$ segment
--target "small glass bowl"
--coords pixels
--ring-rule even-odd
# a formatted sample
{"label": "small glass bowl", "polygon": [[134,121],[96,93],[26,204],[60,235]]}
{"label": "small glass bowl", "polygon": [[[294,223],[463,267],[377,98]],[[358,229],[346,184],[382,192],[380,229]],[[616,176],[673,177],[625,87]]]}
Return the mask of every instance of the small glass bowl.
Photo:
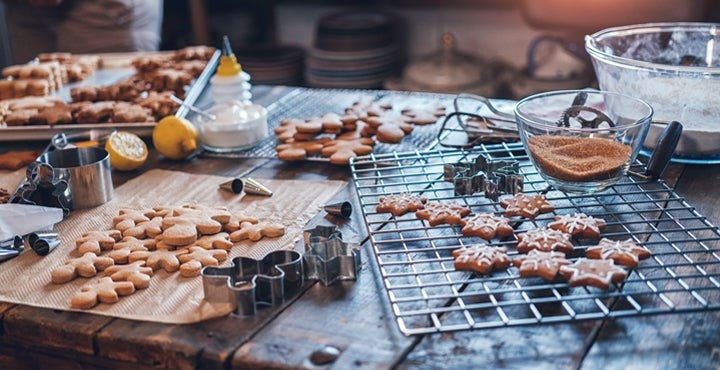
{"label": "small glass bowl", "polygon": [[[522,142],[531,160],[543,178],[556,189],[567,192],[587,194],[601,191],[614,184],[626,173],[630,165],[635,159],[647,134],[654,110],[642,100],[618,93],[588,90],[567,90],[542,93],[530,96],[517,103],[514,110]],[[580,92],[586,94],[587,98],[583,105],[597,110],[608,116],[615,126],[603,123],[596,128],[584,128],[579,124],[566,127],[561,124],[564,113],[573,103]],[[587,115],[583,111],[580,116]]]}

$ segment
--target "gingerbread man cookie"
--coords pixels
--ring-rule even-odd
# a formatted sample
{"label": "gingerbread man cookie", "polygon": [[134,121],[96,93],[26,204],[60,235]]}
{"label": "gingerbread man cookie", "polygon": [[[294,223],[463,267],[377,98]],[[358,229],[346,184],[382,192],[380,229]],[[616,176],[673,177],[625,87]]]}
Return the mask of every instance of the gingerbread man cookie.
{"label": "gingerbread man cookie", "polygon": [[231,216],[229,222],[223,225],[223,229],[228,232],[232,232],[236,231],[240,229],[241,223],[245,222],[249,222],[255,224],[257,224],[259,221],[256,217],[249,216],[242,212],[239,212]]}
{"label": "gingerbread man cookie", "polygon": [[183,264],[180,267],[180,274],[185,277],[191,277],[198,276],[200,273],[201,267],[206,266],[217,266],[222,262],[226,260],[228,256],[226,250],[207,250],[201,247],[191,247],[188,253],[178,256],[179,261]]}
{"label": "gingerbread man cookie", "polygon": [[561,266],[569,265],[571,262],[566,259],[564,253],[553,251],[546,252],[537,250],[531,250],[527,255],[523,255],[518,257],[513,260],[513,264],[519,268],[520,276],[524,278],[533,277],[540,277],[546,280],[550,281],[554,280],[558,273]]}
{"label": "gingerbread man cookie", "polygon": [[118,230],[122,232],[129,228],[134,227],[138,223],[150,220],[148,216],[154,214],[153,210],[144,210],[120,209],[119,215],[113,218],[113,226]]}
{"label": "gingerbread man cookie", "polygon": [[153,274],[153,269],[149,267],[145,266],[145,261],[136,261],[130,264],[120,266],[118,265],[112,266],[105,270],[105,274],[110,277],[114,281],[127,281],[132,283],[135,289],[146,289],[150,283],[150,278]]}
{"label": "gingerbread man cookie", "polygon": [[517,249],[518,253],[527,253],[532,250],[545,251],[543,252],[556,251],[564,253],[571,253],[574,249],[573,245],[570,239],[570,235],[561,231],[547,228],[542,228],[540,229],[533,229],[517,235],[518,242]]}
{"label": "gingerbread man cookie", "polygon": [[601,230],[605,228],[606,224],[605,220],[587,215],[583,213],[575,213],[577,214],[569,215],[555,216],[553,221],[548,226],[549,228],[562,231],[569,234],[574,237],[580,237],[596,239],[600,237]]}
{"label": "gingerbread man cookie", "polygon": [[538,214],[547,213],[554,211],[554,207],[544,196],[539,194],[530,196],[522,193],[518,193],[511,197],[501,200],[500,204],[505,210],[505,216],[509,217],[516,216],[520,216],[531,219],[535,218]]}
{"label": "gingerbread man cookie", "polygon": [[195,223],[185,218],[179,217],[169,217],[162,220],[163,233],[158,237],[161,237],[163,242],[172,246],[182,246],[194,243],[198,237],[198,230]]}
{"label": "gingerbread man cookie", "polygon": [[493,247],[482,244],[478,244],[465,248],[458,249],[451,252],[454,259],[454,268],[457,270],[470,270],[484,275],[489,273],[494,270],[500,270],[505,269],[509,266],[511,262],[506,253],[506,248],[502,247]]}
{"label": "gingerbread man cookie", "polygon": [[98,272],[106,269],[114,264],[113,258],[105,257],[100,257],[91,252],[86,252],[82,257],[70,259],[63,265],[56,268],[51,271],[51,281],[56,284],[60,284],[68,282],[74,279],[78,276],[87,277],[95,276]]}
{"label": "gingerbread man cookie", "polygon": [[123,238],[120,242],[115,243],[113,250],[108,253],[106,257],[112,258],[115,264],[127,264],[130,253],[137,251],[146,251],[151,249],[155,249],[156,241],[155,239],[140,240],[131,236]]}
{"label": "gingerbread man cookie", "polygon": [[416,211],[416,218],[427,220],[430,226],[435,226],[444,223],[452,225],[458,225],[461,223],[461,219],[470,213],[470,209],[464,207],[454,202],[441,203],[443,202],[430,201],[426,203],[424,209]]}
{"label": "gingerbread man cookie", "polygon": [[461,226],[463,226],[461,230],[462,235],[469,236],[474,236],[489,240],[497,236],[502,238],[512,236],[515,231],[509,223],[510,220],[501,216],[497,216],[490,214],[484,213],[461,219]]}
{"label": "gingerbread man cookie", "polygon": [[184,249],[171,251],[166,249],[157,249],[153,251],[137,251],[130,254],[128,258],[129,263],[133,263],[137,261],[145,261],[146,265],[154,271],[161,269],[161,268],[168,272],[173,272],[178,271],[180,264],[178,256],[188,253],[188,251]]}
{"label": "gingerbread man cookie", "polygon": [[320,138],[309,141],[300,141],[281,144],[276,147],[277,154],[279,159],[289,161],[293,161],[306,159],[309,154],[316,154],[321,153],[326,142],[331,140],[328,138]]}
{"label": "gingerbread man cookie", "polygon": [[279,141],[284,142],[292,141],[294,139],[294,135],[298,132],[297,130],[297,126],[304,123],[306,121],[299,119],[284,119],[280,121],[280,123],[274,130],[274,131]]}
{"label": "gingerbread man cookie", "polygon": [[247,222],[243,222],[240,229],[230,234],[230,241],[236,242],[248,239],[252,241],[257,241],[265,237],[278,237],[284,235],[285,231],[285,226],[279,223],[261,222],[254,224]]}
{"label": "gingerbread man cookie", "polygon": [[208,235],[200,237],[194,244],[206,250],[216,249],[229,250],[233,247],[233,243],[229,241],[229,234],[225,232],[223,232],[216,234],[212,235]]}
{"label": "gingerbread man cookie", "polygon": [[122,238],[121,232],[117,230],[111,230],[107,231],[91,231],[84,234],[80,238],[76,240],[76,246],[78,253],[85,255],[88,252],[98,255],[104,250],[109,250],[113,248],[114,244]]}
{"label": "gingerbread man cookie", "polygon": [[636,268],[641,260],[649,258],[651,254],[649,251],[635,244],[633,240],[629,239],[622,241],[616,241],[605,238],[602,238],[597,246],[592,246],[586,249],[586,254],[589,259],[611,259],[617,264],[626,266],[630,268]]}
{"label": "gingerbread man cookie", "polygon": [[408,117],[407,122],[417,125],[427,125],[436,123],[439,118],[445,115],[445,107],[439,106],[427,108],[406,108],[401,111],[402,115]]}
{"label": "gingerbread man cookie", "polygon": [[385,143],[399,143],[405,135],[410,134],[413,130],[413,125],[407,123],[403,116],[394,114],[384,114],[380,116],[371,116],[363,120],[370,127],[376,131],[376,137],[378,141]]}
{"label": "gingerbread man cookie", "polygon": [[82,287],[80,292],[74,295],[71,299],[71,307],[79,309],[88,309],[96,306],[99,302],[106,303],[114,303],[119,301],[119,296],[126,296],[135,292],[135,288],[132,282],[126,281],[115,282],[109,277],[103,277],[96,282],[88,284]]}
{"label": "gingerbread man cookie", "polygon": [[376,208],[376,212],[381,213],[391,213],[395,216],[401,216],[409,212],[414,212],[424,208],[428,198],[416,195],[403,193],[380,197],[379,202]]}
{"label": "gingerbread man cookie", "polygon": [[372,139],[366,138],[359,138],[361,139],[343,140],[334,140],[327,142],[322,150],[322,155],[326,157],[330,157],[330,162],[333,164],[343,165],[348,164],[350,159],[359,156],[366,155],[372,153],[373,147],[375,143]]}
{"label": "gingerbread man cookie", "polygon": [[627,276],[627,272],[622,268],[614,264],[613,260],[597,260],[581,258],[570,265],[560,267],[560,274],[564,276],[568,280],[570,287],[583,286],[592,286],[604,290],[608,290],[611,283],[618,283],[623,281]]}
{"label": "gingerbread man cookie", "polygon": [[154,238],[162,233],[162,217],[154,217],[147,221],[142,221],[138,223],[134,226],[126,229],[123,232],[123,236],[129,236],[141,239],[144,238]]}

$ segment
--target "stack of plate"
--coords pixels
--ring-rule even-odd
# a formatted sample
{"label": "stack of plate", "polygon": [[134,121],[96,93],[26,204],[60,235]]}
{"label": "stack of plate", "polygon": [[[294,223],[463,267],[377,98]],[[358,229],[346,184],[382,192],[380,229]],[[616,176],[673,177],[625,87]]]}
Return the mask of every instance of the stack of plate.
{"label": "stack of plate", "polygon": [[306,82],[313,87],[375,88],[382,86],[383,81],[390,77],[396,72],[398,65],[398,47],[395,32],[396,19],[391,15],[384,13],[360,11],[362,12],[338,12],[323,17],[318,25],[314,46],[310,50],[306,59]]}
{"label": "stack of plate", "polygon": [[235,51],[236,55],[244,71],[248,72],[252,77],[253,83],[257,84],[276,85],[300,85],[302,82],[302,68],[304,53],[301,48],[292,46],[254,46],[250,47],[243,47]]}

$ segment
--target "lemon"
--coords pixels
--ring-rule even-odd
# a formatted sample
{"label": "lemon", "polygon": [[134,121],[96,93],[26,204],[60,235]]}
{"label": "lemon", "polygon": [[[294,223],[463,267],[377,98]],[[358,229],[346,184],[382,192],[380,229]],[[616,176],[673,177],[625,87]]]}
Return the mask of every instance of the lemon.
{"label": "lemon", "polygon": [[171,159],[182,159],[187,157],[193,153],[197,148],[198,133],[194,126],[188,120],[173,116],[166,116],[158,122],[153,131],[153,143],[158,152],[164,156]]}
{"label": "lemon", "polygon": [[148,154],[148,150],[145,143],[136,135],[129,132],[119,131],[110,135],[106,143],[105,148],[108,152],[111,165],[114,169],[122,171],[129,171],[137,169],[144,164],[147,159]]}

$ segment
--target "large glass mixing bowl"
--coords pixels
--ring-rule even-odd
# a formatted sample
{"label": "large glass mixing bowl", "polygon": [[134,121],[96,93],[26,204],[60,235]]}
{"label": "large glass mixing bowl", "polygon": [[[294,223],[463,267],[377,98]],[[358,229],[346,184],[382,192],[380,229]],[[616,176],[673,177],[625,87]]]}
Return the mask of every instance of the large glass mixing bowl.
{"label": "large glass mixing bowl", "polygon": [[[680,121],[684,127],[683,134],[676,151],[679,156],[689,158],[704,158],[717,157],[720,161],[720,24],[708,23],[653,23],[610,28],[586,37],[586,49],[591,56],[601,90],[621,93],[642,99],[653,107],[655,121],[661,122]],[[663,128],[662,124],[652,124],[644,145],[649,149],[654,146]]]}

